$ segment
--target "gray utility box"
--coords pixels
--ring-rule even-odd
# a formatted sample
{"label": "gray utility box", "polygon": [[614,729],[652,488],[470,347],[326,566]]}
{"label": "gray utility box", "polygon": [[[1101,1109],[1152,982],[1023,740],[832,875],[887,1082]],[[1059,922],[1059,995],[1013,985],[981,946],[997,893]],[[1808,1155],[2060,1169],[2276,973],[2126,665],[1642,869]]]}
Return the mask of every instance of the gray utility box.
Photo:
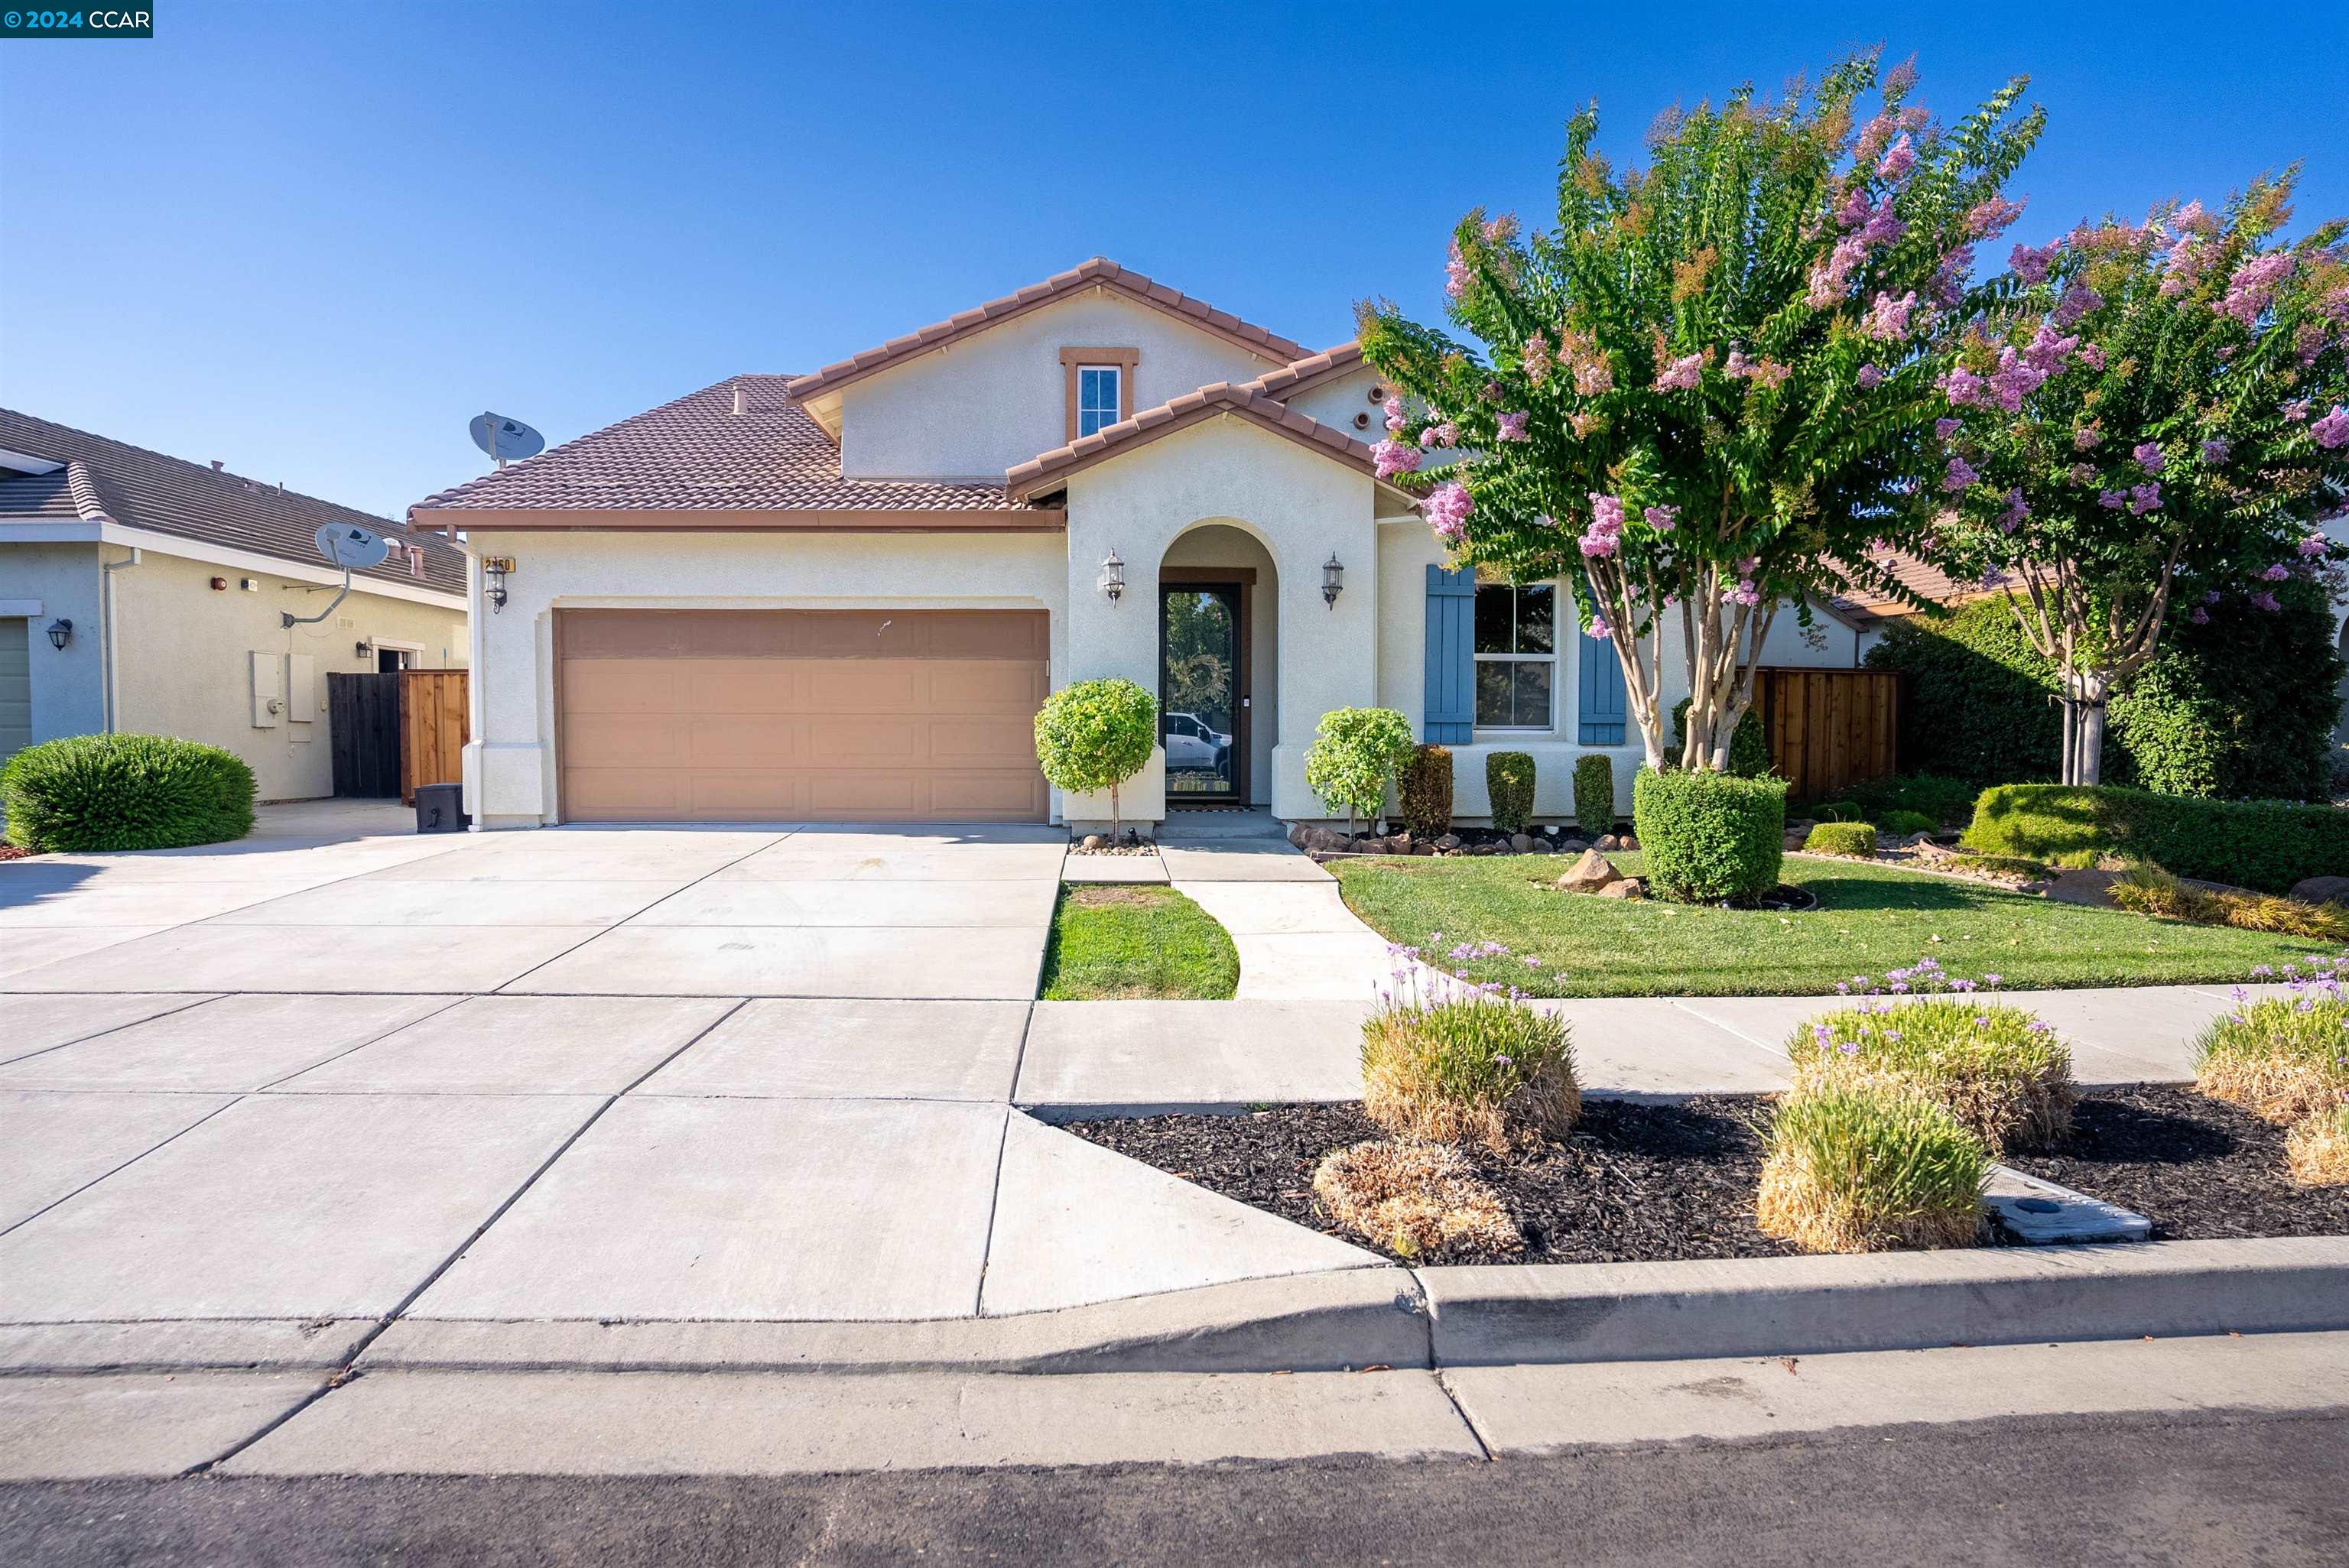
{"label": "gray utility box", "polygon": [[415,795],[418,833],[462,831],[470,827],[470,818],[462,809],[461,786],[456,782],[418,785]]}

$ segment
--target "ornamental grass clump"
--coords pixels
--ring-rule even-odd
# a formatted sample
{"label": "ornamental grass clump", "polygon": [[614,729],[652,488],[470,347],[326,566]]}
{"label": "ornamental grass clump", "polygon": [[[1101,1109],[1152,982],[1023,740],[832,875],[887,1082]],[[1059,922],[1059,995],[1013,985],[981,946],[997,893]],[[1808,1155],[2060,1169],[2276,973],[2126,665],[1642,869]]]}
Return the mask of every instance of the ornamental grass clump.
{"label": "ornamental grass clump", "polygon": [[1755,1210],[1763,1232],[1819,1253],[1961,1247],[1976,1243],[1981,1227],[1981,1196],[1991,1161],[1983,1146],[1946,1108],[1920,1094],[1881,1085],[1841,1085],[1793,1093],[1780,1103],[1770,1128]]}
{"label": "ornamental grass clump", "polygon": [[[2270,1122],[2283,1126],[2333,1109],[2349,1092],[2349,996],[2344,995],[2342,979],[2349,974],[2349,960],[2315,960],[2303,972],[2297,964],[2283,966],[2294,995],[2254,1000],[2238,987],[2233,1009],[2212,1021],[2198,1041],[2197,1091],[2239,1106]],[[2265,977],[2266,965],[2253,969],[2254,976]]]}
{"label": "ornamental grass clump", "polygon": [[1915,1093],[1940,1105],[1992,1151],[2048,1148],[2068,1136],[2077,1096],[2069,1050],[2051,1026],[2024,1010],[1968,996],[1931,995],[1899,1003],[1879,999],[1823,1015],[1797,1027],[1785,1048],[1794,1064],[1797,1094],[1843,1088],[1879,1087]]}
{"label": "ornamental grass clump", "polygon": [[1814,827],[1804,841],[1805,852],[1872,859],[1877,848],[1877,828],[1870,823],[1849,821],[1823,821]]}
{"label": "ornamental grass clump", "polygon": [[2152,916],[2321,940],[2349,943],[2349,909],[2337,903],[2310,903],[2268,894],[2214,890],[2193,885],[2155,867],[2140,866],[2112,886],[2110,894],[2116,907]]}
{"label": "ornamental grass clump", "polygon": [[2349,1099],[2329,1111],[2306,1118],[2295,1125],[2286,1139],[2285,1151],[2291,1178],[2301,1186],[2325,1186],[2349,1184]]}
{"label": "ornamental grass clump", "polygon": [[[1475,1142],[1498,1154],[1571,1130],[1582,1102],[1575,1075],[1569,1029],[1562,1020],[1529,1006],[1516,995],[1464,984],[1424,995],[1407,980],[1364,1024],[1361,1056],[1367,1115],[1400,1136],[1445,1142]],[[1506,954],[1498,944],[1454,952],[1464,961]]]}
{"label": "ornamental grass clump", "polygon": [[1332,1221],[1406,1259],[1456,1247],[1481,1253],[1514,1253],[1523,1249],[1524,1238],[1491,1187],[1458,1150],[1439,1143],[1382,1139],[1353,1145],[1325,1156],[1314,1173],[1312,1186],[1320,1206]]}

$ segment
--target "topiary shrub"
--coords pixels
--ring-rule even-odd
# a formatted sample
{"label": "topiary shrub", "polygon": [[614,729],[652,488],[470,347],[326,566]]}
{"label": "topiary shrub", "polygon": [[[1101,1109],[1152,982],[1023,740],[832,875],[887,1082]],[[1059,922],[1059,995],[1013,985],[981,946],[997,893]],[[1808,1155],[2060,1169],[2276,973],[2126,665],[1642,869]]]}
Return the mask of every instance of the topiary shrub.
{"label": "topiary shrub", "polygon": [[[1733,733],[1726,771],[1739,777],[1759,778],[1770,774],[1772,763],[1767,739],[1759,714],[1750,707]],[[1682,754],[1686,737],[1686,716],[1693,699],[1684,697],[1672,710],[1672,736],[1671,756],[1676,759]]]}
{"label": "topiary shrub", "polygon": [[1939,830],[1940,823],[1934,818],[1916,811],[1898,809],[1877,816],[1875,821],[1879,830],[1902,839],[1919,833],[1932,833]]}
{"label": "topiary shrub", "polygon": [[2159,795],[2111,786],[2007,785],[1984,790],[1963,839],[1968,847],[1982,853],[2017,856],[2050,864],[2091,865],[2106,854],[2153,863],[2174,875],[2230,883],[2281,894],[2308,877],[2339,873],[2349,867],[2349,810],[2276,801],[2232,802]]}
{"label": "topiary shrub", "polygon": [[1986,1149],[1946,1108],[1921,1095],[1882,1086],[1837,1086],[1785,1098],[1772,1120],[1756,1203],[1757,1222],[1764,1233],[1820,1253],[1971,1246],[1981,1234],[1981,1196],[1990,1166]]}
{"label": "topiary shrub", "polygon": [[1454,773],[1452,752],[1444,746],[1423,743],[1416,748],[1403,771],[1398,790],[1403,824],[1415,838],[1431,841],[1448,832],[1453,813]]}
{"label": "topiary shrub", "polygon": [[5,811],[7,841],[34,851],[105,852],[186,847],[240,840],[254,824],[255,780],[244,760],[222,748],[166,736],[114,733],[60,738],[25,748],[0,769],[0,809]]}
{"label": "topiary shrub", "polygon": [[1872,858],[1877,850],[1877,828],[1865,822],[1826,821],[1815,825],[1806,838],[1803,848],[1806,852],[1847,857]]}
{"label": "topiary shrub", "polygon": [[1357,820],[1374,820],[1382,810],[1389,784],[1412,756],[1415,745],[1408,718],[1396,710],[1371,707],[1344,707],[1325,712],[1317,727],[1317,738],[1305,756],[1305,782],[1333,813],[1341,807],[1347,812],[1350,832]]}
{"label": "topiary shrub", "polygon": [[1913,1090],[1940,1104],[1992,1151],[2047,1148],[2067,1137],[2077,1096],[2069,1050],[2051,1028],[2026,1010],[1972,998],[1935,996],[1893,1006],[1838,1008],[1798,1026],[1787,1045],[1798,1094],[1840,1086],[1879,1084]]}
{"label": "topiary shrub", "polygon": [[1523,831],[1532,816],[1537,779],[1535,760],[1529,754],[1519,752],[1494,752],[1486,757],[1486,781],[1492,825],[1496,831],[1512,834]]}
{"label": "topiary shrub", "polygon": [[1048,782],[1065,792],[1109,792],[1113,823],[1122,820],[1118,787],[1145,766],[1156,743],[1156,700],[1131,680],[1113,678],[1074,683],[1051,693],[1038,712],[1034,725],[1037,757]]}
{"label": "topiary shrub", "polygon": [[1394,1134],[1423,1140],[1477,1142],[1497,1153],[1570,1130],[1581,1111],[1568,1029],[1562,1020],[1514,1000],[1472,993],[1433,1000],[1407,999],[1390,1002],[1364,1022],[1361,1057],[1367,1115]]}
{"label": "topiary shrub", "polygon": [[2285,1125],[2339,1106],[2349,1094],[2349,1062],[2344,1059],[2344,1029],[2349,1029],[2349,1004],[2330,985],[2308,988],[2299,998],[2270,997],[2240,1004],[2209,1025],[2197,1043],[2197,1091],[2238,1105],[2270,1122]]}
{"label": "topiary shrub", "polygon": [[1633,828],[1645,859],[1649,892],[1655,896],[1704,903],[1756,898],[1776,886],[1783,861],[1785,828],[1785,783],[1774,779],[1748,779],[1703,770],[1643,770],[1634,779]]}
{"label": "topiary shrub", "polygon": [[1321,1209],[1338,1224],[1407,1260],[1450,1248],[1483,1254],[1521,1252],[1525,1239],[1495,1191],[1461,1151],[1443,1144],[1397,1140],[1381,1140],[1352,1145],[1328,1154],[1316,1170],[1311,1186]]}
{"label": "topiary shrub", "polygon": [[1577,758],[1573,775],[1574,799],[1578,826],[1586,836],[1594,838],[1612,830],[1616,819],[1614,772],[1612,758],[1599,754],[1586,754]]}

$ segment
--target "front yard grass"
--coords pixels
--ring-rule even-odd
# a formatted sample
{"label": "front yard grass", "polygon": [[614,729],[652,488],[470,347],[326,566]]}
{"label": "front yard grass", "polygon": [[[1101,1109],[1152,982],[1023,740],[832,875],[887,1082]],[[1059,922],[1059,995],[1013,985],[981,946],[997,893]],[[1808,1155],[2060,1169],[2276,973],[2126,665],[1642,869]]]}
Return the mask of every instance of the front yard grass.
{"label": "front yard grass", "polygon": [[1164,885],[1062,885],[1044,961],[1041,1000],[1156,999],[1229,999],[1235,994],[1239,966],[1235,946],[1226,930],[1189,898]]}
{"label": "front yard grass", "polygon": [[[1833,862],[1788,857],[1781,876],[1820,900],[1816,911],[1787,913],[1612,900],[1554,892],[1548,885],[1563,868],[1554,856],[1362,860],[1334,864],[1348,905],[1389,939],[1427,950],[1445,968],[1462,967],[1442,955],[1460,943],[1499,942],[1509,954],[1468,964],[1466,973],[1545,996],[1809,995],[1829,992],[1837,982],[1933,957],[1958,977],[1998,974],[2006,988],[2242,981],[2252,968],[2333,952],[2323,943],[2052,903],[1988,886],[1862,861]],[[1643,856],[1632,851],[1610,857],[1628,876],[1643,874]]]}

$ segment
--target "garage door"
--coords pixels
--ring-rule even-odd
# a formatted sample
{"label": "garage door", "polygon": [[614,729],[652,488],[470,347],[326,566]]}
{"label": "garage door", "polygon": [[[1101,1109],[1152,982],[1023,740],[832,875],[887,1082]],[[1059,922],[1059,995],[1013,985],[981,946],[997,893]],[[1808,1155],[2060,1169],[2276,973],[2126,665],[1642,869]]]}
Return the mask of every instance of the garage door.
{"label": "garage door", "polygon": [[0,762],[30,743],[29,620],[17,617],[0,617]]}
{"label": "garage door", "polygon": [[690,820],[1042,821],[1047,789],[1034,756],[1032,719],[1048,691],[1047,617],[1042,611],[709,611],[574,610],[556,614],[558,729],[564,817],[572,821]]}

